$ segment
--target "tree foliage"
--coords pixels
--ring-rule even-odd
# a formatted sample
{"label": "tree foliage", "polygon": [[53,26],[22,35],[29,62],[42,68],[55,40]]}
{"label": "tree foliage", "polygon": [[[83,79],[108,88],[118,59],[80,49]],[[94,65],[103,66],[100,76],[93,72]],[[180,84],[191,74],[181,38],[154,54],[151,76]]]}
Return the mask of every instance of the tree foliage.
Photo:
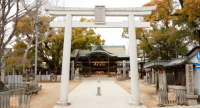
{"label": "tree foliage", "polygon": [[[19,30],[23,28],[28,23],[24,23],[24,25],[20,27],[17,31],[17,28],[16,28],[19,21],[31,12],[35,11],[37,7],[38,8],[41,7],[42,4],[43,6],[44,0],[41,0],[37,6],[35,5],[35,1],[32,2],[28,1],[28,2],[24,0],[0,0],[0,55],[2,55],[7,45],[8,45],[13,42],[13,38]],[[9,28],[9,26],[12,22],[13,24],[13,28]]]}
{"label": "tree foliage", "polygon": [[[19,21],[15,29],[19,31],[16,34],[16,38],[21,37],[21,39],[20,40],[16,40],[16,44],[12,47],[14,48],[13,52],[12,57],[9,57],[7,61],[7,64],[9,64],[7,67],[7,71],[9,71],[10,72],[14,67],[16,71],[21,72],[25,71],[24,68],[24,67],[28,67],[33,65],[35,61],[34,62],[35,46],[35,26],[34,28],[35,19],[33,19],[35,13],[33,12],[32,12],[29,14],[30,15],[25,17],[20,20]],[[39,16],[39,21],[41,25],[41,26],[39,29],[39,33],[38,37],[39,39],[39,43],[43,42],[46,38],[45,33],[47,33],[49,31],[48,35],[52,35],[52,33],[53,33],[49,27],[49,23],[52,19],[51,17],[41,16],[40,18]],[[42,62],[42,60],[40,57],[38,60],[38,66],[40,66]],[[16,66],[21,67],[19,68],[15,68]],[[12,61],[16,61],[16,58],[18,62],[14,62]],[[23,25],[23,29],[22,27]]]}
{"label": "tree foliage", "polygon": [[[19,71],[22,72],[20,67],[24,64],[27,65],[27,60],[26,60],[21,56],[17,56],[14,54],[13,53],[11,58],[11,56],[4,55],[5,49],[8,46],[12,46],[11,44],[15,43],[16,42],[23,42],[24,41],[20,39],[22,39],[24,35],[19,35],[22,30],[25,26],[30,24],[30,22],[26,21],[25,18],[26,17],[36,13],[37,12],[36,10],[41,7],[41,6],[47,2],[47,0],[41,0],[37,2],[37,6],[36,3],[36,1],[16,0],[0,0],[0,58],[1,60],[1,56],[8,57],[8,60],[6,60],[7,64],[7,68],[6,66],[7,71],[11,72],[12,69],[15,68]],[[24,60],[24,63],[19,62]],[[30,28],[27,28],[27,30],[30,30]],[[11,24],[12,26],[12,27],[10,26]],[[15,39],[12,38],[15,37]],[[0,64],[1,66],[1,61]],[[32,19],[34,19],[33,17]],[[22,22],[23,20],[23,24]]]}
{"label": "tree foliage", "polygon": [[[144,6],[150,6],[157,5],[157,7],[155,11],[149,16],[143,17],[143,21],[146,21],[151,22],[151,29],[145,30],[147,29],[136,29],[136,36],[139,41],[139,48],[151,58],[148,60],[154,60],[158,58],[159,56],[163,60],[168,60],[172,58],[176,58],[179,56],[184,56],[187,51],[187,46],[190,44],[197,44],[198,38],[198,34],[195,33],[194,30],[195,27],[198,27],[199,19],[199,0],[179,0],[179,3],[175,0],[153,0],[150,2],[145,4]],[[122,33],[122,37],[127,37],[128,33],[128,29],[126,27]],[[181,9],[178,8],[181,7]]]}
{"label": "tree foliage", "polygon": [[[101,35],[100,34],[96,34],[94,31],[94,29],[88,28],[73,28],[72,31],[72,40],[71,49],[73,53],[74,51],[74,50],[78,49],[78,52],[76,57],[74,61],[75,65],[79,57],[81,52],[81,50],[89,50],[87,49],[91,50],[92,49],[92,45],[98,45],[105,42],[105,40],[104,39],[100,39]],[[81,22],[86,22],[84,21],[90,22],[94,22],[94,20],[92,19],[81,18],[80,21]]]}
{"label": "tree foliage", "polygon": [[[64,36],[64,28],[55,30],[54,28],[49,28],[49,22],[54,18],[44,16],[40,16],[42,17],[39,17],[39,21],[43,26],[39,28],[39,34],[38,32],[39,37],[38,52],[39,60],[40,60],[47,63],[49,69],[53,71],[57,74],[61,74],[61,65],[63,52]],[[83,50],[91,49],[93,45],[97,45],[105,41],[100,39],[101,35],[95,33],[93,29],[89,28],[73,28],[72,30],[71,49],[71,53],[75,52],[76,49]],[[30,48],[26,58],[24,58],[25,62],[24,63],[25,66],[29,66],[33,64],[34,60],[35,47],[31,47],[35,45],[35,40],[36,39],[32,40],[35,34],[35,30],[31,27],[31,23],[29,23],[22,29],[18,32],[17,36],[19,35],[23,35],[24,37],[24,41],[20,41],[15,44],[16,47],[13,53],[16,54],[16,57],[23,57],[25,52],[25,49],[26,51],[29,45],[29,49]],[[32,20],[30,20],[30,17],[26,17],[19,21],[20,22],[16,28],[20,28],[23,23],[28,22],[32,22]],[[80,20],[81,22],[88,21],[92,21],[94,20],[89,20],[85,18],[81,18]],[[14,58],[13,60],[9,60],[10,62],[14,62]],[[48,36],[44,34],[48,32]],[[19,62],[22,63],[22,62],[23,61]],[[17,63],[12,63],[15,64]]]}

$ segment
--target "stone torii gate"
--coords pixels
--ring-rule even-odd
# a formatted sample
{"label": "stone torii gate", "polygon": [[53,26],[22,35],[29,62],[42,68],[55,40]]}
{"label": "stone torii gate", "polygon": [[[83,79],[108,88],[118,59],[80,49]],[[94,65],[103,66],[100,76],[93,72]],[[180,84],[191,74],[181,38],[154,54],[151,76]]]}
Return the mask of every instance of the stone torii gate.
{"label": "stone torii gate", "polygon": [[[132,105],[142,105],[142,102],[140,102],[139,91],[138,75],[137,58],[136,39],[136,35],[135,28],[149,28],[151,23],[147,22],[135,22],[135,16],[146,16],[151,15],[152,11],[156,10],[156,6],[143,7],[125,8],[107,8],[106,9],[104,5],[99,5],[94,8],[83,8],[65,7],[61,7],[45,6],[45,10],[48,11],[50,15],[57,16],[66,16],[65,21],[61,22],[51,22],[50,25],[52,27],[65,27],[64,40],[63,54],[62,67],[61,85],[60,96],[60,101],[57,102],[57,106],[62,105],[66,106],[70,104],[68,100],[69,75],[70,67],[70,60],[71,42],[72,28],[128,28],[129,30],[129,48],[131,76],[131,89],[132,99],[129,103]],[[73,22],[72,19],[73,16],[95,16],[95,22]],[[108,16],[127,16],[129,21],[119,22],[105,22],[105,17]]]}

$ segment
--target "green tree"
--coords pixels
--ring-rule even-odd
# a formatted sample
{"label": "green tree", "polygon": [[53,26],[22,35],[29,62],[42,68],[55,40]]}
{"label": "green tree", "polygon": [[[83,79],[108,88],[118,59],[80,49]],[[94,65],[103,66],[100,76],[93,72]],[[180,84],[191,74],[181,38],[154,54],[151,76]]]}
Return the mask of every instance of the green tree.
{"label": "green tree", "polygon": [[[198,15],[199,17],[199,11],[195,11],[193,15],[195,16],[195,18],[190,14],[185,14],[187,13],[193,11],[187,7],[189,7],[193,6],[194,10],[199,10],[199,2],[195,0],[193,0],[193,3],[189,2],[189,0],[179,0],[179,3],[175,0],[152,0],[152,1],[144,5],[145,6],[150,6],[157,5],[157,7],[155,11],[149,16],[145,17],[143,17],[143,21],[147,21],[151,22],[151,27],[153,28],[149,30],[141,29],[136,29],[136,36],[140,43],[139,44],[139,48],[150,57],[150,60],[154,60],[158,58],[159,57],[161,57],[161,59],[166,60],[173,58],[177,58],[179,56],[184,56],[187,51],[187,45],[190,44],[195,44],[198,39],[198,36],[193,31],[196,26],[197,28],[197,23],[199,20]],[[126,36],[128,32],[127,28],[125,28],[122,34],[122,37]],[[182,6],[182,9],[177,10],[178,6]]]}
{"label": "green tree", "polygon": [[[36,13],[32,12],[28,15],[30,16],[25,17],[20,20],[19,21],[16,27],[16,30],[18,30],[18,32],[16,32],[16,43],[13,47],[14,49],[13,53],[13,57],[8,60],[7,59],[7,64],[9,64],[11,65],[7,67],[13,67],[19,65],[21,65],[17,67],[23,66],[21,68],[15,68],[16,71],[25,72],[25,67],[30,66],[32,66],[34,62],[35,44],[35,36],[36,34],[34,25],[35,21],[34,18],[35,14]],[[46,38],[50,35],[54,34],[54,30],[51,28],[49,28],[49,22],[53,20],[53,18],[51,17],[41,16],[40,18],[39,16],[39,21],[41,25],[41,26],[39,29],[39,34],[38,36],[39,40],[39,44],[46,40]],[[38,62],[38,66],[40,66],[42,62],[42,61],[39,57]],[[17,59],[18,59],[18,63],[16,62],[11,62],[14,61]],[[17,38],[21,37],[21,39],[19,39]],[[22,27],[23,25],[23,29]]]}
{"label": "green tree", "polygon": [[[39,18],[39,22],[43,25],[39,30],[39,41],[40,41],[38,45],[38,55],[43,62],[46,62],[50,70],[52,70],[59,74],[61,73],[61,68],[60,63],[62,60],[63,51],[64,35],[64,28],[56,30],[58,31],[56,32],[53,28],[49,28],[49,22],[53,19],[45,16]],[[72,43],[71,52],[75,52],[76,49],[79,49],[79,53],[82,51],[80,50],[85,50],[93,48],[92,47],[92,45],[97,45],[105,41],[100,39],[101,35],[95,33],[93,29],[89,28],[73,28],[72,31]],[[24,38],[25,42],[22,44],[26,44],[24,48],[23,46],[23,51],[24,51],[29,48],[29,52],[27,52],[27,59],[30,59],[30,62],[33,63],[31,62],[32,58],[31,57],[34,57],[35,48],[31,47],[35,45],[35,40],[31,37],[34,37],[34,28],[30,27],[32,26],[31,23],[29,24],[27,24],[26,27],[19,32],[19,35],[24,35],[25,39]],[[27,21],[30,21],[30,17],[26,17],[28,18],[24,18],[21,22],[23,23]],[[92,20],[88,20],[82,17],[80,21],[94,21]],[[21,52],[19,51],[17,52],[18,56],[19,56]],[[44,36],[47,31],[48,33],[48,35]],[[77,58],[79,57],[79,54],[78,53]],[[17,43],[18,45],[16,46],[21,46]],[[30,54],[30,58],[29,57]]]}
{"label": "green tree", "polygon": [[[91,50],[92,49],[92,45],[98,45],[105,42],[105,40],[104,39],[100,39],[101,35],[100,34],[96,34],[94,31],[94,29],[88,28],[73,28],[72,31],[72,41],[71,48],[72,52],[77,49],[78,49],[78,52],[76,57],[74,61],[75,65],[80,55],[82,49],[83,50],[89,50],[87,49]],[[86,22],[84,21],[90,22],[94,22],[94,20],[92,19],[90,20],[85,18],[81,18],[80,21],[81,22]]]}

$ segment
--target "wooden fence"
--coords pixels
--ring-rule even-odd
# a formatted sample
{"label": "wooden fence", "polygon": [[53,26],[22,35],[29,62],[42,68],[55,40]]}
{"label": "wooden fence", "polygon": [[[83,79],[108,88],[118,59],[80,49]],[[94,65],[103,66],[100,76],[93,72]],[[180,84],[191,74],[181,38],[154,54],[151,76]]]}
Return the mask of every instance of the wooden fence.
{"label": "wooden fence", "polygon": [[[1,105],[0,103],[0,108],[9,108],[7,107],[12,108],[30,108],[30,95],[1,95],[0,97],[0,101]],[[17,97],[17,100],[13,100],[11,101],[11,97],[12,99],[13,97]],[[11,102],[14,101],[15,104],[11,104],[13,103]]]}
{"label": "wooden fence", "polygon": [[17,102],[19,106],[17,107],[20,108],[30,108],[30,95],[25,95],[25,91],[26,92],[24,88],[19,88],[21,89],[15,89],[7,91],[0,92],[0,108],[12,108],[12,106],[10,106],[10,98],[14,97],[18,97],[18,99],[14,101],[16,103],[17,100],[19,102]]}
{"label": "wooden fence", "polygon": [[18,88],[20,89],[15,89],[7,91],[4,91],[0,92],[0,96],[5,95],[25,95],[26,91],[25,88]]}
{"label": "wooden fence", "polygon": [[186,102],[186,96],[185,91],[171,91],[167,92],[158,92],[158,106],[160,107],[164,107],[165,105],[163,104],[176,105],[174,104],[183,105],[187,105]]}

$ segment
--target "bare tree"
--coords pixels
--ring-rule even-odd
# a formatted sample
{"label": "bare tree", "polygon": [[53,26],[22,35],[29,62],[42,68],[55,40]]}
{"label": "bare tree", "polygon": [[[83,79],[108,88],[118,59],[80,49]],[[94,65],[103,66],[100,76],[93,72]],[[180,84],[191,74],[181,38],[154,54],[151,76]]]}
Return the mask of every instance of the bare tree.
{"label": "bare tree", "polygon": [[[40,7],[44,4],[48,2],[48,0],[39,0],[39,1],[36,5],[36,1],[34,0],[0,0],[0,60],[3,55],[6,47],[7,46],[15,42],[15,41],[20,39],[21,41],[24,36],[22,35],[19,36],[14,39],[15,35],[21,31],[27,24],[31,23],[32,28],[34,27],[31,21],[35,22],[36,18],[34,15]],[[30,21],[25,23],[24,25],[19,28],[17,28],[18,22],[23,18],[27,16],[28,16],[32,19]],[[30,48],[34,47],[34,45],[27,44],[27,50],[25,51],[24,58],[25,59]],[[35,35],[33,35],[30,40],[30,42],[33,42]],[[0,65],[1,67],[1,63],[0,61]],[[24,64],[24,59],[23,61]]]}
{"label": "bare tree", "polygon": [[[16,28],[19,20],[26,16],[27,15],[31,12],[35,11],[36,7],[37,8],[34,1],[32,2],[28,2],[28,3],[24,0],[0,0],[0,55],[2,55],[7,45],[11,43],[13,38],[17,32],[27,24],[28,24],[28,22],[22,26],[22,27],[18,29]],[[43,4],[42,3],[37,6],[39,7]],[[13,25],[12,27],[10,26]]]}
{"label": "bare tree", "polygon": [[[35,0],[37,1],[36,8],[36,9],[35,13],[31,14],[28,14],[28,16],[30,19],[29,23],[30,23],[32,30],[32,31],[31,35],[25,33],[24,35],[29,39],[29,42],[27,44],[27,50],[26,48],[25,53],[23,59],[23,73],[25,73],[25,61],[27,58],[28,53],[31,48],[35,47],[35,45],[36,45],[34,40],[36,36],[36,32],[34,24],[35,26],[36,24],[40,27],[46,26],[46,29],[47,33],[46,31],[44,35],[44,33],[40,33],[38,34],[39,42],[36,44],[40,44],[46,40],[50,33],[51,35],[52,31],[49,30],[49,26],[50,28],[49,23],[56,17],[49,17],[46,22],[42,25],[40,25],[40,23],[35,19],[39,16],[38,15],[39,6],[37,6],[38,4],[42,4],[47,3],[47,1],[43,1]],[[45,36],[45,38],[40,38],[43,36]]]}

